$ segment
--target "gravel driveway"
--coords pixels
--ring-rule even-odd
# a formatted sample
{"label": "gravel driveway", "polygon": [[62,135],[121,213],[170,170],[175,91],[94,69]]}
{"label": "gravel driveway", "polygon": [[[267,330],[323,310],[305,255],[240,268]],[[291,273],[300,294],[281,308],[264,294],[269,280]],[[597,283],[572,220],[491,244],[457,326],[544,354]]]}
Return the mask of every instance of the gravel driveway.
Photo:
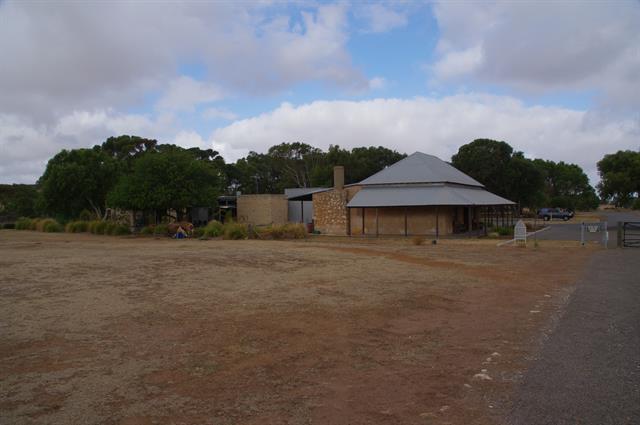
{"label": "gravel driveway", "polygon": [[579,424],[583,425],[640,424],[640,278],[640,249],[627,248],[602,251],[593,256],[562,317],[546,342],[539,357],[528,371],[515,399],[514,408],[508,422],[513,425],[546,425]]}
{"label": "gravel driveway", "polygon": [[[571,221],[566,223],[554,223],[550,225],[548,230],[545,230],[536,234],[536,238],[540,240],[567,240],[580,241],[581,234],[580,223],[575,221]],[[617,222],[621,221],[636,221],[640,222],[640,213],[632,212],[618,212],[604,211],[600,214],[605,217],[608,223],[609,239],[609,247],[614,247],[616,243]],[[593,234],[585,233],[585,241],[601,241],[601,233],[595,233]]]}

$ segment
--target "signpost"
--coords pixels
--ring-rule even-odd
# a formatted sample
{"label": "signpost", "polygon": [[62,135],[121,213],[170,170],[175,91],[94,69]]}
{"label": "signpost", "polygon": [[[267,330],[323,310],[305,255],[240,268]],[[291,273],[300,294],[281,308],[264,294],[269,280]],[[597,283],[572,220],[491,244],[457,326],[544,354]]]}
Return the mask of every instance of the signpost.
{"label": "signpost", "polygon": [[605,249],[608,248],[608,226],[606,221],[602,222],[596,223],[581,223],[581,245],[584,246],[586,242],[585,231],[589,233],[595,233],[600,232],[602,233],[601,242],[604,246]]}
{"label": "signpost", "polygon": [[516,244],[520,241],[524,243],[526,246],[527,232],[526,226],[525,224],[522,220],[518,220],[514,228],[514,240]]}

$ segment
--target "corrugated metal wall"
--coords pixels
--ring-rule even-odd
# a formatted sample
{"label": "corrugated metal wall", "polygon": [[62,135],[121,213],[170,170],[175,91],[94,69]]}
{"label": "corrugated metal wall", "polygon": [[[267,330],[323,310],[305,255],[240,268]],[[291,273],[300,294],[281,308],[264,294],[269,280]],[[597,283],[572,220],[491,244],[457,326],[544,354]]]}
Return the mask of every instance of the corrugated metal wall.
{"label": "corrugated metal wall", "polygon": [[304,223],[311,223],[313,218],[313,201],[288,201],[288,221],[295,223],[302,223],[304,218]]}

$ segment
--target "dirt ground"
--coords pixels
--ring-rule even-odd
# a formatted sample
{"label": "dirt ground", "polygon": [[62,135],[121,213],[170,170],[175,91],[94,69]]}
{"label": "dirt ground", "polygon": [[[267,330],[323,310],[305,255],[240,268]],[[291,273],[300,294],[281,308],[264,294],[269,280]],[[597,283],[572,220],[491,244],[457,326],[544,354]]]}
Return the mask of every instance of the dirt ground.
{"label": "dirt ground", "polygon": [[408,240],[374,240],[315,238],[302,241],[206,241],[39,233],[4,230],[0,232],[0,423],[10,424],[499,424],[509,404],[510,394],[571,291],[573,281],[593,249],[545,241],[539,248],[496,247],[495,241],[453,241],[415,246]]}

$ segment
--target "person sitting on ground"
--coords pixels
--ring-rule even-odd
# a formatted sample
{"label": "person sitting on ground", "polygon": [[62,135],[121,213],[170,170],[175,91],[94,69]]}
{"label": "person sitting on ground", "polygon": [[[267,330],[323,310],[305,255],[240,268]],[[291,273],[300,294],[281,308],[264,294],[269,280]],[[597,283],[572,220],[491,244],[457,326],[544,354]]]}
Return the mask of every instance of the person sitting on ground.
{"label": "person sitting on ground", "polygon": [[186,238],[188,237],[187,233],[180,225],[177,230],[174,237],[177,239],[181,239]]}

